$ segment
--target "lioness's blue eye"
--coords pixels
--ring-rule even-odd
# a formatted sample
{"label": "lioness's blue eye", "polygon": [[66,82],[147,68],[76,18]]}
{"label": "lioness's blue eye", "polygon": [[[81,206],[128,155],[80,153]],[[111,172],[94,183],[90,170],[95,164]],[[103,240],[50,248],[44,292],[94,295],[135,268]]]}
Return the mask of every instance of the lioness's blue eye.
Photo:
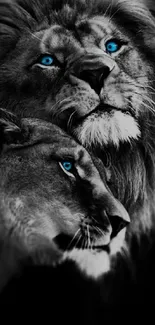
{"label": "lioness's blue eye", "polygon": [[66,162],[62,162],[62,164],[63,168],[67,171],[71,171],[71,170],[73,166],[71,162],[65,161]]}
{"label": "lioness's blue eye", "polygon": [[49,66],[53,65],[54,61],[54,58],[50,55],[45,55],[41,57],[39,61],[39,63],[45,66]]}
{"label": "lioness's blue eye", "polygon": [[115,40],[110,40],[106,42],[105,47],[106,47],[106,51],[109,53],[113,53],[117,52],[120,48],[121,46],[119,41]]}

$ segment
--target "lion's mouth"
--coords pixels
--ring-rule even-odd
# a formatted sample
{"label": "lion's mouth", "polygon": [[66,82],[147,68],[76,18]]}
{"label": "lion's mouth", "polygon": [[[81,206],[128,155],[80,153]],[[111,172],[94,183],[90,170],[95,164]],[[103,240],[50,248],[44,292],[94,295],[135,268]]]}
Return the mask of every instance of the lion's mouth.
{"label": "lion's mouth", "polygon": [[133,113],[131,109],[129,107],[128,109],[116,107],[108,104],[102,103],[101,103],[98,105],[92,110],[88,113],[83,116],[79,117],[77,120],[77,124],[79,124],[89,117],[95,115],[93,114],[97,114],[98,116],[103,114],[107,112],[108,114],[112,113],[110,112],[119,111],[125,114],[127,114],[133,116]]}

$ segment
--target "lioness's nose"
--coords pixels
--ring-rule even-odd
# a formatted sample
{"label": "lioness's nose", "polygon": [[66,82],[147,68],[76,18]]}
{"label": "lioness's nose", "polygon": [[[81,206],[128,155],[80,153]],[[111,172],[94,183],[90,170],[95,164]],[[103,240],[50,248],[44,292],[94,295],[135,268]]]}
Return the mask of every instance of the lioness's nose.
{"label": "lioness's nose", "polygon": [[110,192],[106,192],[103,196],[103,202],[102,200],[103,207],[101,211],[100,209],[100,213],[99,215],[100,219],[104,221],[105,216],[105,212],[109,220],[112,227],[112,233],[111,237],[115,237],[119,231],[120,231],[130,223],[130,218],[126,210],[122,204],[121,203],[121,202],[114,198],[114,197]]}

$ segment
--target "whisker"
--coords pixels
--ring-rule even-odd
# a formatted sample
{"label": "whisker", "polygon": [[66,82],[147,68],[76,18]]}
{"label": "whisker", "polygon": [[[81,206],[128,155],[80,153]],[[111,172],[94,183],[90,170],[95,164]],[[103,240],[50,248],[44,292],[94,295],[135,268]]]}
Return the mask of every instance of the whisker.
{"label": "whisker", "polygon": [[[133,92],[136,94],[141,95],[143,101],[143,99],[146,99],[148,102],[149,100],[150,105],[152,103],[155,107],[155,101],[147,95],[146,94],[148,93],[144,94],[146,93],[142,94],[140,92],[136,91]],[[155,95],[155,92],[153,92],[154,93]],[[150,92],[149,93],[150,95]]]}
{"label": "whisker", "polygon": [[97,231],[99,235],[105,236],[104,230],[103,232],[99,227],[95,226],[92,227]]}
{"label": "whisker", "polygon": [[[134,91],[135,94],[141,95],[141,98],[144,99],[144,98],[149,101],[154,105],[155,105],[155,101],[147,95],[147,92],[142,94],[140,93],[142,92]],[[150,95],[150,92],[149,93]],[[155,92],[154,91],[154,93],[155,93]]]}
{"label": "whisker", "polygon": [[93,240],[91,240],[90,245],[91,252],[93,249]]}
{"label": "whisker", "polygon": [[121,9],[119,7],[110,17],[108,21],[109,23],[115,15],[117,13],[119,13],[117,12]]}
{"label": "whisker", "polygon": [[74,246],[74,248],[76,248],[82,236],[82,235],[81,233],[77,240]]}
{"label": "whisker", "polygon": [[[108,15],[109,17],[109,22],[110,20],[110,19],[112,11],[113,4],[113,0],[112,0],[109,5],[104,14],[104,16]],[[109,11],[109,12],[108,13],[108,11]]]}
{"label": "whisker", "polygon": [[85,236],[82,241],[81,248],[84,249],[85,247]]}
{"label": "whisker", "polygon": [[130,82],[129,83],[129,84],[137,87],[137,88],[141,88],[145,90],[150,89],[154,92],[151,92],[154,94],[155,93],[155,89],[151,86],[147,84],[142,85],[142,84],[134,82],[134,81]]}
{"label": "whisker", "polygon": [[96,227],[99,232],[104,236],[105,236],[105,232],[99,228],[97,227]]}
{"label": "whisker", "polygon": [[78,213],[74,213],[74,217],[78,217],[77,216],[82,220],[86,217],[85,216],[83,213],[77,212]]}
{"label": "whisker", "polygon": [[55,109],[57,106],[58,105],[62,104],[67,100],[71,99],[72,101],[72,96],[69,96],[63,99],[58,100],[52,107],[52,109]]}
{"label": "whisker", "polygon": [[143,98],[151,104],[153,105],[154,108],[155,106],[155,101],[152,101],[154,100],[148,97],[149,96],[144,95]]}
{"label": "whisker", "polygon": [[88,238],[86,238],[84,246],[84,250],[85,248],[88,249]]}
{"label": "whisker", "polygon": [[142,105],[154,114],[155,114],[155,110],[154,107],[149,106],[152,105],[152,103],[149,104],[151,105],[148,105],[148,104],[143,101],[145,100],[140,100],[137,98],[135,98],[135,102],[136,102],[141,105]]}
{"label": "whisker", "polygon": [[73,115],[77,112],[75,110],[70,116],[67,123],[67,129],[70,129],[71,128],[71,124],[73,119]]}
{"label": "whisker", "polygon": [[41,41],[43,40],[30,31],[28,31],[30,35],[40,41]]}
{"label": "whisker", "polygon": [[88,250],[90,248],[91,244],[90,238],[89,225],[87,225],[87,229],[88,237]]}
{"label": "whisker", "polygon": [[75,239],[80,231],[80,228],[79,228],[74,235],[72,239],[68,245],[66,249],[67,250],[68,250]]}
{"label": "whisker", "polygon": [[91,215],[91,219],[95,221],[95,223],[99,224],[99,222],[92,216]]}
{"label": "whisker", "polygon": [[[133,77],[137,79],[140,78],[147,77],[148,79],[148,75],[146,74],[147,75],[143,74],[145,75],[138,75]],[[151,79],[151,81],[152,81],[152,80]]]}

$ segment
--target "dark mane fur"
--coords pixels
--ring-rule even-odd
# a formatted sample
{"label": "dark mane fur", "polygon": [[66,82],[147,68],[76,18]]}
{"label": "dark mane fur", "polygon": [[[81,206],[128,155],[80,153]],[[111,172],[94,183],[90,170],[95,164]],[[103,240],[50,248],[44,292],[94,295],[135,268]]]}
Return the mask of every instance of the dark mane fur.
{"label": "dark mane fur", "polygon": [[[40,0],[32,0],[31,2],[28,0],[6,0],[8,1],[0,0],[1,14],[0,12],[1,22],[6,21],[7,25],[7,20],[5,21],[5,18],[10,16],[10,19],[14,25],[17,29],[26,27],[32,30],[40,24],[45,23],[45,22],[50,24],[56,21],[61,24],[68,28],[73,28],[77,21],[79,16],[85,17],[85,13],[90,16],[106,14],[108,15],[124,28],[128,33],[132,33],[132,37],[136,37],[134,32],[139,33],[139,37],[143,37],[144,29],[147,34],[148,30],[150,32],[154,35],[153,30],[155,24],[151,17],[151,15],[145,6],[143,6],[141,1],[137,1],[137,3],[134,1],[129,2],[123,1],[115,1],[110,5],[108,0],[84,0],[86,1],[81,0],[77,1],[71,0],[45,0],[44,2]],[[139,47],[141,42],[138,42]],[[9,19],[8,24],[9,26]]]}

